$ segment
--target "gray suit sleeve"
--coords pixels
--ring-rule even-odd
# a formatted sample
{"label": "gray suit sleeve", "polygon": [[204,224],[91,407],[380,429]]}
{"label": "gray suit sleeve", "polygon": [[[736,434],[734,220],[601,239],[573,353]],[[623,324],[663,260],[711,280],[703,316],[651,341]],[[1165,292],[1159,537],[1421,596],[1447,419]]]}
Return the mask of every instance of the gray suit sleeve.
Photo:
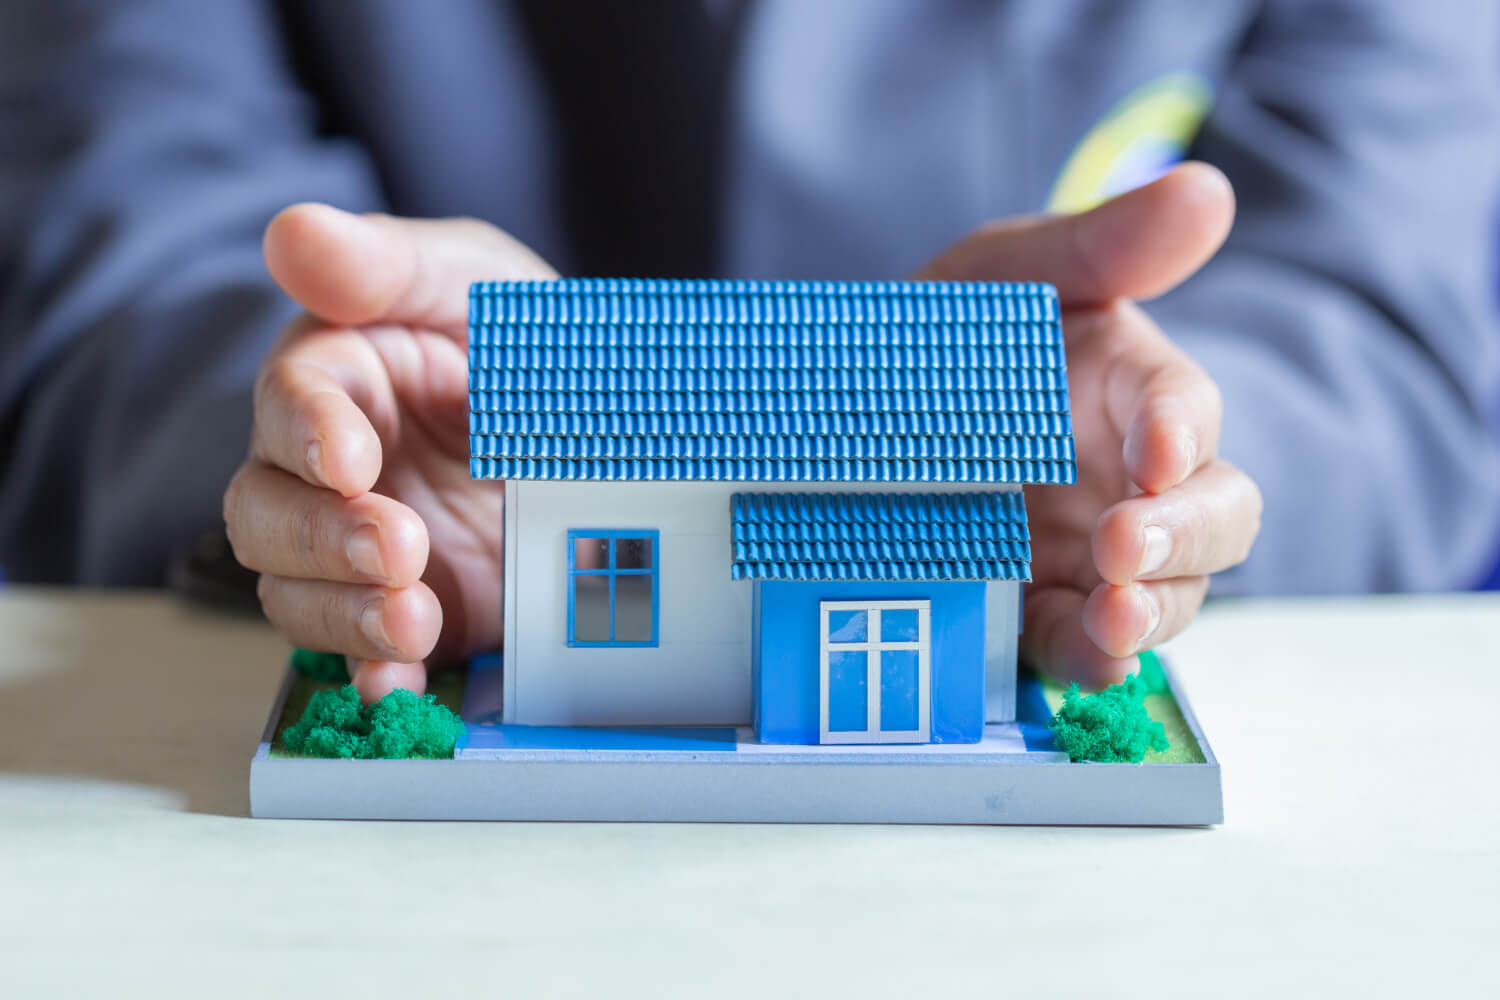
{"label": "gray suit sleeve", "polygon": [[298,89],[279,44],[269,5],[231,0],[160,0],[151,3],[6,3],[0,11],[0,483],[0,568],[15,579],[114,584],[159,584],[170,547],[219,518],[221,492],[246,448],[253,372],[292,307],[269,281],[260,259],[260,234],[275,210],[298,200],[319,199],[357,210],[380,207],[377,184],[360,150],[317,135],[316,110]]}
{"label": "gray suit sleeve", "polygon": [[1248,563],[1215,581],[1216,594],[1448,588],[1473,584],[1492,555],[1500,519],[1500,457],[1491,420],[1500,353],[1488,284],[1500,151],[1497,141],[1495,6],[1409,3],[1294,3],[1268,4],[1218,95],[1214,111],[1191,154],[1222,167],[1239,190],[1239,219],[1222,253],[1183,287],[1147,307],[1157,319],[1220,382],[1227,412],[1221,453],[1256,476],[1267,499],[1262,535]]}

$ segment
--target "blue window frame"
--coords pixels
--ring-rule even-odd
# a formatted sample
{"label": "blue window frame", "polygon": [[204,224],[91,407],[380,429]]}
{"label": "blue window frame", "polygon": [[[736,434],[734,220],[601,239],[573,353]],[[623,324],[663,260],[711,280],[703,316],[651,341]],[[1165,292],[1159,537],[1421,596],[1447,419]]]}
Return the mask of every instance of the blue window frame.
{"label": "blue window frame", "polygon": [[574,529],[567,532],[567,645],[587,647],[654,647],[659,645],[659,531],[642,529]]}

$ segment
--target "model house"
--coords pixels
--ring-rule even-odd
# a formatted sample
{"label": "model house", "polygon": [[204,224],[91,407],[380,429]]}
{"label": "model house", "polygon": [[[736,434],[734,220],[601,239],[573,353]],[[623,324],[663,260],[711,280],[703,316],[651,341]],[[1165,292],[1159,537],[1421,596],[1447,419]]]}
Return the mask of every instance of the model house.
{"label": "model house", "polygon": [[1053,288],[1038,284],[587,280],[475,284],[470,303],[471,474],[505,481],[504,722],[556,726],[752,726],[762,744],[977,742],[986,723],[1013,720],[1020,597],[1031,559],[1022,484],[1071,484],[1075,471],[1060,315]]}

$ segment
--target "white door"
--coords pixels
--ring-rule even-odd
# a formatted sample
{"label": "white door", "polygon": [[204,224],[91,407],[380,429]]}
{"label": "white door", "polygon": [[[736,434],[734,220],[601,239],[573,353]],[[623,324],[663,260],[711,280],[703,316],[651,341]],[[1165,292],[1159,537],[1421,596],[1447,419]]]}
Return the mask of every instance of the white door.
{"label": "white door", "polygon": [[930,602],[925,600],[898,601],[826,601],[820,603],[820,744],[929,743],[931,694],[930,687]]}

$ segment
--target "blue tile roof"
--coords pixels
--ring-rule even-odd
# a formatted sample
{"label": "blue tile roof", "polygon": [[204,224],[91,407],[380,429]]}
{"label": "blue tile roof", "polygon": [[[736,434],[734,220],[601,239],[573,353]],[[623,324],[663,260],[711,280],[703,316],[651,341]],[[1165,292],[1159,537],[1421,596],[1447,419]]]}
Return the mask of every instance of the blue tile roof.
{"label": "blue tile roof", "polygon": [[735,579],[798,580],[1029,580],[1031,554],[1024,502],[1020,491],[976,493],[736,493],[731,500],[732,544],[731,576]]}
{"label": "blue tile roof", "polygon": [[476,478],[626,481],[704,480],[741,482],[1072,483],[1075,473],[1059,309],[1052,286],[1031,283],[800,282],[567,279],[558,281],[479,283],[470,289],[470,469]]}

